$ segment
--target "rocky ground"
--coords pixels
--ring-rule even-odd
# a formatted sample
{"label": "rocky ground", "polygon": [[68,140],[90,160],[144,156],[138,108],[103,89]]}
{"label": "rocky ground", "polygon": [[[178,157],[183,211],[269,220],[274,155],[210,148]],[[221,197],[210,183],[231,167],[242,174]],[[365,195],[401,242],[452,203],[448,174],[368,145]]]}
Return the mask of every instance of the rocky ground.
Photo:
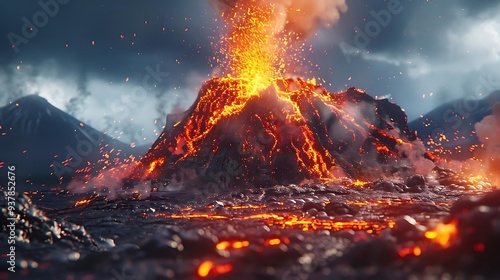
{"label": "rocky ground", "polygon": [[[217,195],[193,199],[193,192],[156,190],[148,197],[133,195],[110,200],[96,195],[71,193],[64,190],[38,191],[16,195],[16,273],[9,273],[6,261],[0,263],[2,279],[179,279],[407,279],[413,277],[435,279],[471,278],[488,279],[500,277],[500,191],[491,186],[472,186],[465,181],[441,180],[447,184],[429,184],[422,176],[414,176],[401,183],[381,181],[371,183],[349,182],[279,186],[262,189],[228,190]],[[5,195],[1,195],[0,238],[2,258],[7,257],[9,229]]]}

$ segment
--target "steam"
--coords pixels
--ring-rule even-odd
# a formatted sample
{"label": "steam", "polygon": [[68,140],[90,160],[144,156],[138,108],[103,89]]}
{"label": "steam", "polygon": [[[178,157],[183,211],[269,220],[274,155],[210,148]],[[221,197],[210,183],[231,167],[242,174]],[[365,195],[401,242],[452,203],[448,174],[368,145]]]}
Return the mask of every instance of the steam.
{"label": "steam", "polygon": [[37,78],[40,74],[38,70],[28,65],[23,65],[23,71],[17,71],[15,65],[10,65],[8,66],[0,66],[0,106],[3,106],[12,102],[21,97],[32,94],[39,94],[39,89],[35,86],[37,83]]}
{"label": "steam", "polygon": [[144,181],[138,182],[131,186],[125,187],[122,174],[130,174],[130,173],[136,165],[135,163],[127,163],[118,165],[105,170],[101,170],[97,176],[94,176],[87,180],[85,177],[77,177],[70,181],[67,187],[67,189],[73,193],[84,194],[88,194],[93,193],[108,199],[125,198],[137,195],[142,198],[146,198],[150,196],[152,188],[155,187],[151,181]]}
{"label": "steam", "polygon": [[348,8],[344,0],[277,0],[273,1],[269,0],[213,0],[217,11],[224,12],[229,12],[238,3],[247,3],[256,5],[269,3],[276,5],[276,28],[281,32],[292,32],[300,38],[306,38],[310,36],[321,26],[330,27],[338,22],[341,13],[345,13]]}
{"label": "steam", "polygon": [[77,88],[76,93],[77,91],[77,95],[69,100],[65,111],[69,114],[74,116],[78,115],[79,111],[84,107],[85,99],[91,95],[91,93],[88,89],[88,79],[85,71],[80,71],[78,78]]}
{"label": "steam", "polygon": [[498,102],[492,107],[493,114],[484,118],[483,120],[475,125],[475,130],[478,137],[481,143],[484,144],[484,153],[481,157],[487,168],[488,177],[496,183],[500,183],[500,102]]}
{"label": "steam", "polygon": [[424,156],[426,152],[426,148],[421,140],[415,140],[415,141],[403,143],[398,145],[397,148],[400,155],[406,157],[407,161],[413,167],[415,175],[416,174],[431,176],[432,172],[436,165],[430,160],[425,158]]}

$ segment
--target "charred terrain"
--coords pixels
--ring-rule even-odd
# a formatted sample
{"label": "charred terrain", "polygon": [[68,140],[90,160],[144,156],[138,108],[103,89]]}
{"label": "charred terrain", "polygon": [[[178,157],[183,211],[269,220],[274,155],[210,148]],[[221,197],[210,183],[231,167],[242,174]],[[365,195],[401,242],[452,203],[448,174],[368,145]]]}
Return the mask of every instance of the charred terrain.
{"label": "charred terrain", "polygon": [[[249,113],[243,110],[236,120],[229,118],[196,143],[199,156],[184,157],[188,149],[174,141],[199,108],[205,94],[221,81],[215,80],[204,86],[197,101],[185,114],[168,118],[171,123],[142,160],[136,163],[130,177],[147,174],[147,178],[124,180],[113,198],[102,194],[103,190],[79,193],[59,187],[27,192],[17,195],[15,213],[17,220],[16,242],[18,278],[127,279],[182,279],[203,278],[226,279],[307,279],[380,278],[403,279],[411,277],[498,277],[500,273],[496,265],[500,243],[500,194],[487,180],[471,179],[437,166],[426,177],[415,173],[415,155],[406,154],[400,145],[418,146],[413,133],[407,128],[406,116],[399,107],[384,100],[375,100],[361,90],[353,89],[332,95],[320,87],[298,80],[282,81],[290,86],[302,82],[296,104],[303,104],[301,116],[308,115],[301,123],[313,132],[312,147],[333,159],[329,170],[342,170],[342,174],[325,173],[324,178],[315,178],[305,167],[314,165],[315,161],[295,149],[306,138],[292,137],[292,133],[302,136],[300,126],[286,120],[286,116],[272,118],[271,129],[266,129],[266,113],[270,110],[277,116],[283,111],[270,108],[262,99],[278,97],[272,94],[256,99],[263,103],[250,103]],[[6,251],[9,211],[2,200],[2,245]],[[419,160],[439,163],[438,157],[424,151]],[[351,117],[353,106],[363,112],[355,123]],[[246,150],[241,151],[242,139],[251,139]],[[145,191],[137,188],[138,182],[147,182]],[[299,165],[301,155],[310,162],[306,165]],[[227,129],[239,124],[242,129]],[[200,115],[199,124],[208,116]],[[191,171],[177,174],[183,168]],[[205,166],[205,173],[197,174]],[[162,163],[152,163],[163,158]]]}
{"label": "charred terrain", "polygon": [[[189,279],[200,278],[227,279],[352,279],[382,278],[405,279],[412,277],[482,278],[491,279],[499,277],[497,264],[499,244],[500,192],[478,190],[459,181],[449,181],[447,186],[425,183],[421,176],[409,178],[405,184],[386,181],[378,181],[355,187],[350,181],[337,184],[312,184],[279,186],[227,191],[194,203],[192,192],[153,192],[148,198],[128,197],[113,200],[72,194],[65,191],[58,192],[42,191],[19,195],[16,200],[18,273],[16,278],[43,279]],[[7,244],[6,229],[3,225],[2,243]],[[2,210],[2,225],[7,224],[7,213]],[[11,276],[4,272],[2,277]]]}

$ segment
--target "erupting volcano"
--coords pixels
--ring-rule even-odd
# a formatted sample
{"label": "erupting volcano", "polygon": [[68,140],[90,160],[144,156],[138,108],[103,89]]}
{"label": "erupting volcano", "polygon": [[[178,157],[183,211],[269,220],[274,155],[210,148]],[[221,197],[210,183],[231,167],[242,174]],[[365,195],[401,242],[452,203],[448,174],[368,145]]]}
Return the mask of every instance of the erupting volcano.
{"label": "erupting volcano", "polygon": [[[57,166],[76,176],[67,187],[62,184],[49,190],[44,186],[30,191],[15,189],[19,164],[0,161],[0,168],[8,167],[8,185],[0,199],[0,247],[10,259],[9,270],[20,269],[22,278],[110,279],[150,279],[395,279],[472,277],[499,278],[498,260],[500,249],[500,191],[494,191],[499,169],[498,132],[500,125],[500,103],[492,107],[492,115],[475,124],[482,157],[470,162],[462,162],[468,169],[452,170],[454,162],[426,150],[424,144],[408,126],[406,114],[402,108],[386,99],[374,99],[362,90],[352,87],[343,92],[330,92],[315,78],[303,78],[305,39],[311,36],[317,24],[332,25],[347,8],[344,0],[213,0],[221,16],[223,36],[215,46],[218,52],[214,59],[219,74],[202,85],[194,104],[184,112],[168,115],[164,129],[145,155],[137,161],[131,149],[57,110],[38,98],[28,98],[1,109],[0,113],[8,122],[0,123],[1,137],[8,139],[47,137],[44,142],[59,140],[49,159],[58,158],[65,143],[63,135],[78,135],[65,148],[69,155]],[[35,157],[25,141],[10,148],[31,162]],[[59,130],[33,134],[43,127],[53,128],[55,122]],[[74,164],[75,155],[88,153],[88,157]],[[103,157],[94,157],[94,145]],[[92,142],[91,134],[100,136],[100,140]],[[199,190],[208,195],[198,199]],[[427,145],[436,144],[430,136]]]}
{"label": "erupting volcano", "polygon": [[[182,114],[168,116],[165,130],[133,172],[131,179],[165,179],[190,185],[205,184],[214,181],[237,186],[299,183],[307,179],[322,181],[331,181],[346,177],[362,180],[371,180],[395,175],[399,167],[412,169],[411,160],[404,160],[408,155],[399,147],[410,144],[415,138],[408,128],[405,115],[401,108],[384,100],[375,100],[360,90],[352,88],[345,92],[330,93],[313,79],[284,78],[288,69],[300,51],[297,41],[304,32],[293,32],[279,26],[282,13],[288,13],[280,5],[259,1],[232,2],[223,15],[228,32],[224,38],[222,52],[226,58],[222,62],[228,70],[226,76],[212,79],[204,84],[191,108]],[[418,156],[425,161],[423,152]]]}

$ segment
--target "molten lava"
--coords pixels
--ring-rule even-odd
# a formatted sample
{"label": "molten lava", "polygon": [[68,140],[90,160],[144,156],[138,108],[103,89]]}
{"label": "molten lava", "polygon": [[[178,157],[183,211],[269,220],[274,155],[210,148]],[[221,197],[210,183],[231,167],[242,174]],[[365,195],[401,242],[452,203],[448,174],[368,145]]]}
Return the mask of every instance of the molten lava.
{"label": "molten lava", "polygon": [[[314,231],[319,229],[335,231],[346,230],[360,230],[365,231],[371,234],[377,234],[384,229],[394,227],[395,222],[390,220],[384,221],[376,221],[354,220],[350,221],[332,220],[315,218],[303,217],[292,214],[259,213],[255,214],[241,214],[221,215],[202,213],[183,213],[170,215],[160,214],[156,214],[153,216],[171,219],[192,219],[215,220],[228,220],[232,221],[239,220],[247,220],[260,221],[269,226],[273,226],[284,229],[299,229],[303,231]],[[235,248],[235,246],[248,247],[243,243],[234,243],[224,242],[218,244],[217,249]],[[268,246],[279,241],[273,240],[268,242]]]}

